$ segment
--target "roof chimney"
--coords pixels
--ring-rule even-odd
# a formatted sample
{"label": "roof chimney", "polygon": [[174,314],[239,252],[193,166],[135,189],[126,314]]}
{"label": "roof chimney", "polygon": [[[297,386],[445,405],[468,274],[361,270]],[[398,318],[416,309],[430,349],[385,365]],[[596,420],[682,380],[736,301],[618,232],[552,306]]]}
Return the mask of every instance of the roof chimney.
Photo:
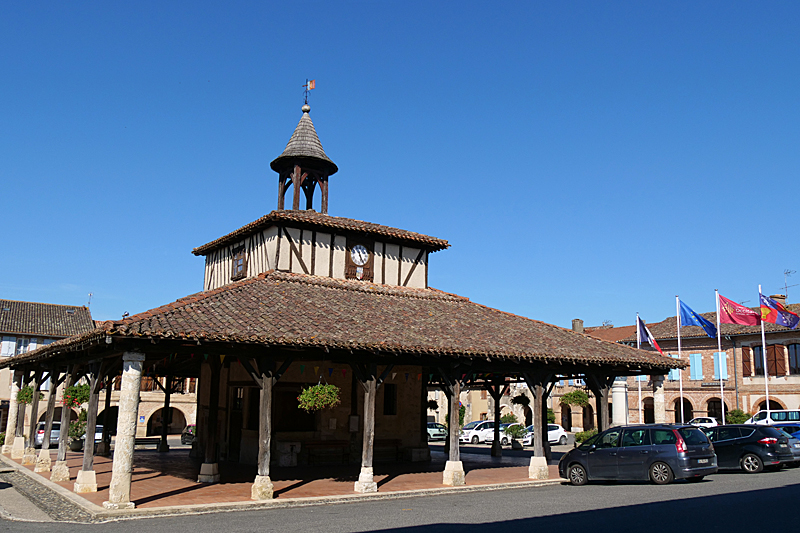
{"label": "roof chimney", "polygon": [[584,323],[582,319],[577,319],[577,318],[572,320],[572,330],[579,333],[583,333],[584,331]]}
{"label": "roof chimney", "polygon": [[786,295],[778,294],[774,294],[776,295],[771,295],[770,298],[776,301],[785,307],[786,305]]}

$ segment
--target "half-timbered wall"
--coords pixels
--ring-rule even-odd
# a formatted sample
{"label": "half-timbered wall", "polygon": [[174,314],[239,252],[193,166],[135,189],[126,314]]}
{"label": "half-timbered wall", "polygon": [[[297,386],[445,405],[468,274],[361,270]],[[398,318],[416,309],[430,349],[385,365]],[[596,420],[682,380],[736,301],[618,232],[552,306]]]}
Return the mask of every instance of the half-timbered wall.
{"label": "half-timbered wall", "polygon": [[[204,290],[211,290],[232,282],[234,257],[243,251],[246,259],[246,278],[274,269],[283,271],[344,279],[347,249],[347,236],[306,229],[279,227],[270,227],[243,240],[214,250],[206,255]],[[374,259],[374,283],[422,288],[427,287],[427,252],[421,249],[376,241],[372,251]]]}

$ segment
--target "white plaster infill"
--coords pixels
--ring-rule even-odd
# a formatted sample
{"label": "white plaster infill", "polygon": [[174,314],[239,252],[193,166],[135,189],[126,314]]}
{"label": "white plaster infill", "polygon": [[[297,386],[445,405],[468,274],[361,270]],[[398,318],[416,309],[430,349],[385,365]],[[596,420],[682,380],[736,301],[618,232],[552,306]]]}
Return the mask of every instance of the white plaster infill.
{"label": "white plaster infill", "polygon": [[354,491],[358,493],[377,493],[377,484],[374,480],[373,467],[366,467],[362,466],[361,469],[358,480],[354,486]]}

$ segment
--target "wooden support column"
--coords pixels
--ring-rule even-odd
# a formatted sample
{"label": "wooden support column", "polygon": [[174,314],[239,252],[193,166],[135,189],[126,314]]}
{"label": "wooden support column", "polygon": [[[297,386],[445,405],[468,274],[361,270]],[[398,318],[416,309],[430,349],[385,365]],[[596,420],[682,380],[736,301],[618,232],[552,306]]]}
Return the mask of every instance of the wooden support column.
{"label": "wooden support column", "polygon": [[[22,460],[24,455],[26,446],[24,432],[26,404],[19,404],[17,415],[17,420],[14,441],[10,458]],[[24,387],[30,384],[31,376],[29,372],[25,371],[20,373],[20,378],[17,393]]]}
{"label": "wooden support column", "polygon": [[549,392],[547,386],[553,377],[550,373],[542,371],[523,372],[522,376],[529,388],[534,398],[532,404],[532,424],[534,428],[534,454],[531,458],[529,469],[529,479],[549,479],[548,459],[549,449],[546,409],[546,400]]}
{"label": "wooden support column", "polygon": [[49,449],[55,408],[55,404],[58,388],[64,379],[56,369],[52,366],[49,372],[50,378],[50,389],[48,395],[48,400],[46,410],[46,415],[44,432],[41,449],[34,470],[36,472],[49,472],[51,469],[51,458]]}
{"label": "wooden support column", "polygon": [[102,503],[105,509],[132,509],[135,505],[130,501],[132,469],[135,443],[142,371],[146,355],[135,352],[127,352],[123,354],[123,366],[119,400],[115,446],[112,468],[112,476],[109,487],[109,500]]}
{"label": "wooden support column", "polygon": [[22,373],[18,371],[14,371],[11,386],[11,393],[9,401],[9,410],[6,430],[5,435],[6,435],[5,442],[2,448],[2,454],[11,454],[17,431],[17,422],[19,410],[19,405],[17,402],[17,394],[19,391],[22,379]]}
{"label": "wooden support column", "polygon": [[210,379],[210,385],[208,421],[208,426],[206,432],[206,440],[204,454],[204,461],[201,467],[197,482],[206,483],[214,483],[220,480],[217,458],[218,422],[218,411],[220,391],[220,379],[221,363],[217,355],[209,355]]}
{"label": "wooden support column", "polygon": [[[51,472],[51,481],[58,482],[68,482],[70,478],[69,471],[66,462],[66,455],[69,439],[68,433],[71,420],[70,414],[72,412],[69,406],[63,405],[61,415],[60,426],[59,443],[56,462]],[[65,388],[73,386],[74,382],[77,365],[73,365],[66,370]]]}
{"label": "wooden support column", "polygon": [[609,403],[610,390],[616,376],[603,374],[593,374],[586,374],[586,379],[587,385],[596,398],[597,422],[598,433],[609,428],[609,411],[608,407]]}
{"label": "wooden support column", "polygon": [[167,440],[169,425],[171,422],[170,399],[173,388],[173,376],[169,374],[165,378],[166,385],[163,389],[164,395],[164,402],[162,418],[161,439],[158,448],[159,452],[169,452],[169,446]]}
{"label": "wooden support column", "polygon": [[99,389],[102,369],[100,363],[94,363],[91,368],[90,393],[88,404],[82,469],[79,472],[73,489],[75,493],[97,492],[97,486],[95,473],[93,469],[93,462],[95,446],[96,422],[99,399]]}
{"label": "wooden support column", "polygon": [[97,450],[96,454],[99,456],[111,456],[110,443],[111,430],[109,417],[111,408],[111,399],[114,381],[113,377],[109,375],[106,380],[107,382],[105,386],[103,428],[101,441],[97,446]]}
{"label": "wooden support column", "polygon": [[32,388],[30,422],[24,455],[22,459],[22,465],[29,465],[36,463],[35,440],[38,422],[39,389],[41,385],[42,375],[42,371],[35,371],[33,377]]}
{"label": "wooden support column", "polygon": [[452,380],[448,385],[451,391],[449,399],[450,403],[448,427],[452,428],[449,432],[448,438],[450,447],[448,460],[446,463],[443,475],[443,484],[451,486],[460,486],[465,485],[465,474],[462,461],[460,460],[459,437],[460,432],[459,415],[459,401],[461,389],[461,383],[457,378]]}
{"label": "wooden support column", "polygon": [[487,389],[493,400],[494,412],[494,423],[493,438],[491,452],[491,456],[496,457],[502,457],[502,446],[500,432],[500,416],[501,408],[500,401],[503,395],[508,390],[508,385],[500,381],[494,381],[491,385],[487,385]]}
{"label": "wooden support column", "polygon": [[354,488],[355,492],[364,493],[377,492],[377,485],[373,478],[373,453],[375,422],[375,400],[377,392],[377,374],[375,366],[372,365],[369,372],[364,376],[365,380],[363,383],[364,389],[364,428],[361,469],[357,483],[356,481]]}

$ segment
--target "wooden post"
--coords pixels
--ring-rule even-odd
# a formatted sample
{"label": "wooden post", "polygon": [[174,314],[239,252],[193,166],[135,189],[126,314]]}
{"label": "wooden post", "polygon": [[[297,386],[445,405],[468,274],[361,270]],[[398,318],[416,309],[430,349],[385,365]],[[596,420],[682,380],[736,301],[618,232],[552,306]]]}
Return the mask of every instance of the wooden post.
{"label": "wooden post", "polygon": [[552,375],[543,371],[523,372],[522,376],[534,397],[532,407],[532,424],[534,428],[534,454],[531,458],[529,469],[529,479],[549,479],[548,462],[550,453],[547,428],[548,424],[546,413],[546,402],[548,393],[547,384],[552,379]]}
{"label": "wooden post", "polygon": [[169,446],[167,440],[168,431],[171,420],[170,403],[173,381],[173,375],[167,374],[165,381],[166,385],[163,389],[165,395],[162,418],[161,439],[158,449],[159,452],[169,452]]}
{"label": "wooden post", "polygon": [[207,483],[213,483],[218,482],[220,478],[217,460],[218,416],[218,411],[220,391],[220,376],[221,364],[218,359],[218,355],[210,355],[209,359],[210,373],[210,385],[208,423],[208,427],[206,431],[206,440],[204,454],[204,462],[201,466],[200,472],[198,478],[198,482]]}
{"label": "wooden post", "polygon": [[274,380],[271,361],[262,359],[259,363],[259,378],[256,382],[260,385],[259,428],[258,472],[251,490],[251,500],[268,500],[273,498],[273,485],[270,478],[272,415],[272,407]]}
{"label": "wooden post", "polygon": [[375,403],[375,399],[377,391],[377,371],[373,364],[372,370],[366,378],[364,385],[364,430],[361,469],[358,480],[355,484],[355,491],[361,493],[377,492],[377,483],[374,482],[373,475],[373,458]]}
{"label": "wooden post", "polygon": [[500,382],[494,382],[492,385],[486,386],[493,400],[494,411],[494,415],[493,415],[495,423],[493,433],[493,439],[491,451],[491,456],[496,457],[502,457],[502,447],[500,433],[500,412],[501,410],[500,401],[508,386]]}
{"label": "wooden post", "polygon": [[51,459],[49,450],[54,414],[55,404],[58,388],[61,382],[59,374],[53,366],[50,371],[50,389],[48,395],[44,433],[40,452],[34,470],[36,472],[46,472],[51,470]]}
{"label": "wooden post", "polygon": [[465,485],[465,473],[463,469],[463,465],[460,459],[459,438],[460,429],[459,420],[459,401],[461,389],[461,382],[456,378],[451,380],[448,385],[451,390],[450,401],[450,408],[448,426],[450,429],[448,437],[449,439],[449,457],[446,463],[443,478],[443,484],[453,486],[458,486]]}
{"label": "wooden post", "polygon": [[95,444],[96,422],[99,398],[98,387],[98,382],[101,372],[100,363],[92,364],[90,384],[90,394],[88,404],[82,469],[79,472],[74,487],[74,492],[78,493],[93,492],[97,492],[97,486],[95,473],[93,469],[93,463]]}
{"label": "wooden post", "polygon": [[545,457],[544,443],[547,433],[542,431],[541,428],[546,426],[546,417],[543,412],[544,407],[542,400],[544,387],[540,383],[536,383],[533,387],[528,386],[534,397],[532,405],[532,424],[534,428],[533,445],[534,443],[534,456],[539,457]]}
{"label": "wooden post", "polygon": [[35,440],[38,423],[39,388],[40,388],[42,375],[42,371],[35,371],[33,377],[31,386],[32,390],[30,422],[27,439],[25,445],[25,451],[22,460],[22,465],[30,465],[36,463]]}
{"label": "wooden post", "polygon": [[[66,462],[66,453],[69,440],[69,428],[71,420],[71,408],[63,404],[62,407],[60,426],[59,443],[56,463],[51,472],[51,481],[58,482],[66,482],[70,480],[69,471]],[[77,369],[77,365],[73,365],[67,369],[67,374],[65,382],[65,389],[69,387],[73,386],[75,373]]]}
{"label": "wooden post", "polygon": [[107,378],[107,383],[105,388],[104,407],[103,428],[101,440],[97,447],[97,456],[111,456],[110,443],[110,423],[111,399],[114,380],[110,374]]}
{"label": "wooden post", "polygon": [[597,429],[599,433],[609,428],[609,417],[608,404],[610,388],[616,376],[611,376],[600,374],[587,374],[587,385],[594,395],[596,399],[597,416]]}
{"label": "wooden post", "polygon": [[[456,433],[460,432],[460,428],[453,428],[449,422],[452,403],[450,399],[452,395],[451,388],[448,386],[443,386],[442,388],[446,398],[447,404],[447,429],[448,431],[447,436],[444,442],[443,450],[446,456],[449,458],[450,444],[451,440],[450,437],[451,433],[455,431]],[[458,440],[458,435],[455,439]]]}

